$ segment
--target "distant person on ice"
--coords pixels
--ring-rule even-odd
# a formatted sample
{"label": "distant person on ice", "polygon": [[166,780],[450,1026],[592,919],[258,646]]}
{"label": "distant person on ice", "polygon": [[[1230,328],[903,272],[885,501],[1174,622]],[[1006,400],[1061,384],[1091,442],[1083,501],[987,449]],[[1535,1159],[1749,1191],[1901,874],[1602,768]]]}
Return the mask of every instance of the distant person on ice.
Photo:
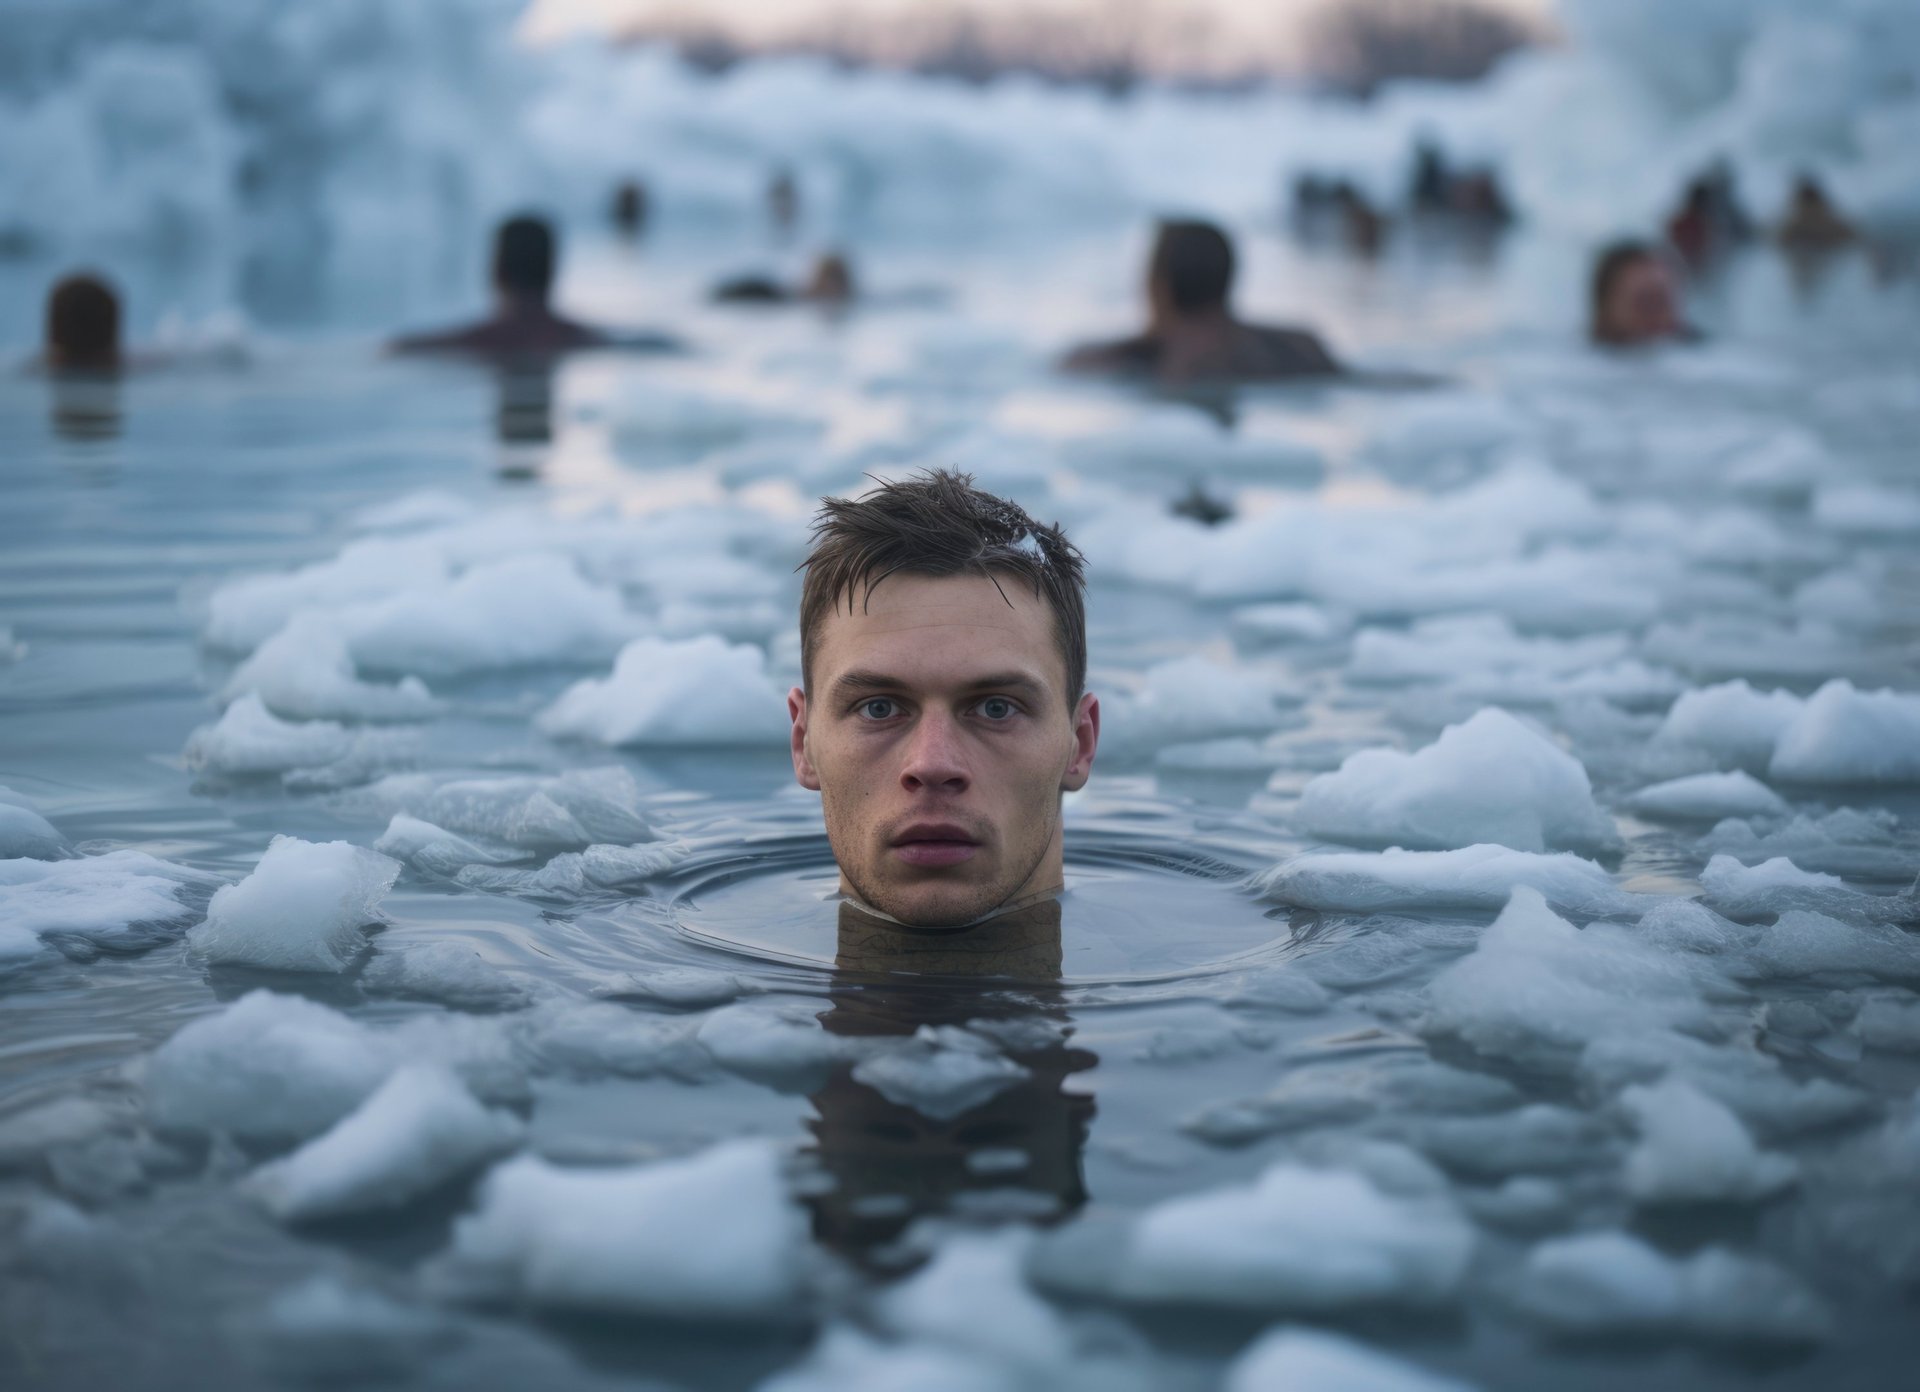
{"label": "distant person on ice", "polygon": [[397,339],[391,346],[396,352],[453,352],[498,357],[542,356],[589,348],[669,349],[679,345],[668,336],[653,334],[617,334],[573,321],[555,312],[548,302],[557,267],[556,234],[544,218],[522,213],[503,222],[496,233],[492,267],[495,308],[491,317],[466,327]]}
{"label": "distant person on ice", "polygon": [[1669,259],[1651,243],[1629,240],[1609,244],[1596,258],[1590,284],[1590,337],[1595,344],[1616,348],[1646,346],[1660,343],[1695,341],[1701,336],[1684,318],[1679,277]]}
{"label": "distant person on ice", "polygon": [[89,273],[75,273],[61,279],[50,290],[46,304],[45,341],[41,365],[50,372],[112,373],[125,366],[121,344],[121,305],[117,293],[102,277]]}
{"label": "distant person on ice", "polygon": [[1139,376],[1170,385],[1228,381],[1271,381],[1338,376],[1343,370],[1316,335],[1303,329],[1252,324],[1236,319],[1229,304],[1236,263],[1232,244],[1222,229],[1203,221],[1177,220],[1162,222],[1149,260],[1146,287],[1150,318],[1144,331],[1130,338],[1076,347],[1062,362],[1063,370],[1076,373]]}

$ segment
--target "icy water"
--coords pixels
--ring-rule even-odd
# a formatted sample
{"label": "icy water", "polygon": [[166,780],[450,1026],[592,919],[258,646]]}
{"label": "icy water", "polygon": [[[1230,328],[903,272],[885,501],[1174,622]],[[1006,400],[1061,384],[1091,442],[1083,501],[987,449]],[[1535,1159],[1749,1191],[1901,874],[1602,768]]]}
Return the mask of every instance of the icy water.
{"label": "icy water", "polygon": [[[379,360],[359,338],[379,306],[351,302],[246,354],[60,389],[26,376],[0,382],[0,846],[0,1366],[6,1386],[914,1387],[1888,1387],[1920,1354],[1920,937],[1920,566],[1920,303],[1853,260],[1808,279],[1757,255],[1702,300],[1707,347],[1623,362],[1587,354],[1549,306],[1579,280],[1569,255],[1525,245],[1491,262],[1398,251],[1374,268],[1293,253],[1249,228],[1249,303],[1316,317],[1359,360],[1445,372],[1443,390],[1269,392],[1182,403],[1052,380],[1046,356],[1077,333],[1124,328],[1133,246],[873,264],[882,302],[848,317],[700,310],[689,288],[739,258],[587,246],[567,294],[610,318],[680,323],[701,351],[685,359],[576,358],[548,377]],[[1068,893],[1052,908],[966,935],[901,934],[840,905],[815,799],[791,784],[779,696],[794,676],[793,571],[814,497],[923,463],[954,463],[1069,527],[1091,558],[1092,676],[1107,718],[1094,784],[1068,805]],[[1237,515],[1212,529],[1168,512],[1196,486]],[[1413,1381],[1337,1381],[1368,1346]]]}

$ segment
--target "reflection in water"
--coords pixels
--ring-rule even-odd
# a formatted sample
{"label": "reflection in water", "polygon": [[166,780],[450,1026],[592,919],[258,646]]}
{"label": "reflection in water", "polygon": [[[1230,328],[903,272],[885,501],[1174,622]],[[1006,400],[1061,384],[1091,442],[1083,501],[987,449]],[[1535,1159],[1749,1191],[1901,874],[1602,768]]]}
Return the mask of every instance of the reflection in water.
{"label": "reflection in water", "polygon": [[549,355],[501,363],[496,372],[496,435],[501,447],[498,473],[510,477],[530,477],[540,471],[553,440],[552,408],[557,360]]}
{"label": "reflection in water", "polygon": [[1068,1076],[1095,1066],[1096,1056],[1066,1043],[1071,1026],[1061,1002],[1061,918],[1059,901],[1053,900],[961,932],[921,932],[877,920],[843,903],[831,1007],[820,1019],[829,1033],[849,1037],[908,1036],[923,1026],[984,1025],[1029,1075],[981,1104],[943,1121],[894,1102],[852,1077],[852,1064],[843,1064],[814,1095],[813,1152],[833,1188],[810,1199],[817,1239],[857,1259],[871,1260],[917,1218],[963,1208],[969,1196],[1018,1190],[1025,1210],[1048,1222],[1070,1215],[1086,1201],[1081,1155],[1095,1109],[1092,1097],[1065,1089]]}
{"label": "reflection in water", "polygon": [[122,433],[121,385],[117,372],[81,373],[53,373],[49,379],[52,393],[51,418],[54,431],[63,438],[81,443],[117,439]]}

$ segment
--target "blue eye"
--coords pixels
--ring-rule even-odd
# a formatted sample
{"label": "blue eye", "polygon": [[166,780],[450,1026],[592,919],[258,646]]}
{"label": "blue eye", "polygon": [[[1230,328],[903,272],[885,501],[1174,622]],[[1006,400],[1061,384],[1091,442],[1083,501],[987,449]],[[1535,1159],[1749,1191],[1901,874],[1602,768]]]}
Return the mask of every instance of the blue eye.
{"label": "blue eye", "polygon": [[889,698],[873,698],[861,703],[858,709],[862,716],[871,720],[884,720],[890,718],[897,713],[896,703]]}
{"label": "blue eye", "polygon": [[1006,720],[1016,713],[1016,707],[1009,699],[998,697],[990,697],[981,702],[978,708],[981,715],[992,721]]}

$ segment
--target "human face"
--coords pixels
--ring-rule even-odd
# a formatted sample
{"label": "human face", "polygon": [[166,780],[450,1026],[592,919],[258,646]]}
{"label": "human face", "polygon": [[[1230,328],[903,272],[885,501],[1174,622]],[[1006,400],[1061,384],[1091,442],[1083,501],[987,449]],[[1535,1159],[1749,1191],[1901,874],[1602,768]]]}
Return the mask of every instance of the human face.
{"label": "human face", "polygon": [[789,693],[794,767],[801,785],[821,792],[827,830],[845,892],[903,923],[927,927],[959,927],[1059,887],[1063,878],[1060,795],[1084,786],[1090,774],[1099,728],[1098,701],[1089,694],[1068,707],[1065,668],[1047,602],[1019,583],[976,575],[939,578],[899,572],[887,578],[861,604],[837,606],[822,623],[812,655],[812,698],[799,687]]}
{"label": "human face", "polygon": [[1627,343],[1649,342],[1676,336],[1681,328],[1678,304],[1679,293],[1674,275],[1665,262],[1655,257],[1641,257],[1632,261],[1615,276],[1607,296],[1606,311],[1614,342]]}

